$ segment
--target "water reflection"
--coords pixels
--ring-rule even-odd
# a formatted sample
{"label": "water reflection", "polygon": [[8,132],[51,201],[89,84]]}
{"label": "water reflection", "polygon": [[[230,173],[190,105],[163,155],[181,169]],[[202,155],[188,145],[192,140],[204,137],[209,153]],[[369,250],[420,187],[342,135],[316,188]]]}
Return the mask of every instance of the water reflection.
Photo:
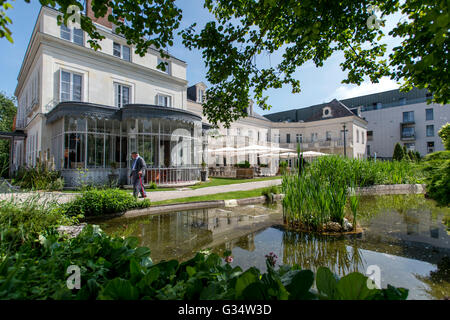
{"label": "water reflection", "polygon": [[173,258],[184,260],[194,255],[197,251],[213,247],[227,242],[227,249],[236,246],[250,250],[254,247],[253,237],[255,231],[268,227],[281,221],[281,214],[262,205],[254,205],[230,210],[222,208],[194,210],[155,215],[136,219],[117,219],[101,225],[104,230],[111,234],[121,236],[137,236],[140,240],[140,245],[149,247],[152,252],[151,256],[154,261],[167,260]]}
{"label": "water reflection", "polygon": [[365,230],[362,235],[336,237],[315,235],[286,230],[281,226],[282,218],[280,204],[270,207],[259,205],[230,208],[207,209],[177,212],[134,219],[116,219],[101,225],[106,232],[122,236],[139,236],[142,245],[150,248],[152,257],[155,262],[174,258],[185,260],[194,256],[196,252],[209,248],[220,254],[227,250],[232,250],[234,258],[233,265],[239,265],[245,269],[254,266],[265,270],[265,255],[273,251],[279,258],[278,264],[298,265],[302,268],[315,270],[321,266],[326,266],[341,276],[354,271],[365,273],[369,265],[378,265],[382,272],[382,286],[389,284],[410,289],[410,298],[442,298],[450,295],[450,278],[441,275],[450,273],[450,264],[446,262],[450,254],[450,237],[445,223],[450,215],[450,208],[437,208],[433,202],[420,195],[406,196],[395,195],[378,197],[363,197],[359,222]]}
{"label": "water reflection", "polygon": [[325,266],[339,274],[345,274],[362,269],[363,263],[361,254],[356,241],[353,241],[351,246],[348,246],[345,241],[329,236],[328,237],[290,231],[284,231],[282,236],[283,258],[282,263],[290,265],[298,265],[303,269],[315,270],[318,266]]}

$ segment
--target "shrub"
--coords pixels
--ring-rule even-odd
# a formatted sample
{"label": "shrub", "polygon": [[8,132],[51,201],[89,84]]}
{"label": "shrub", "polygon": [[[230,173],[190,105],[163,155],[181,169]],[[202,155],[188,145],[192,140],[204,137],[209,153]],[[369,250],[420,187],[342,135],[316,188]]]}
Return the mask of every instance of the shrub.
{"label": "shrub", "polygon": [[445,149],[450,151],[450,123],[446,123],[438,132],[439,137],[441,138],[444,145]]}
{"label": "shrub", "polygon": [[38,195],[21,202],[14,200],[6,200],[0,201],[0,239],[1,247],[7,244],[12,248],[24,243],[38,238],[40,234],[51,228],[61,225],[71,225],[77,221],[76,217],[72,218],[65,217],[59,209],[56,201],[49,201],[44,203],[40,202]]}
{"label": "shrub", "polygon": [[265,196],[267,201],[269,202],[273,202],[273,194],[279,194],[279,190],[280,191],[278,186],[273,185],[268,187],[267,187],[262,190],[261,193],[264,197]]}
{"label": "shrub", "polygon": [[85,191],[80,195],[75,198],[77,199],[63,205],[62,209],[65,214],[69,216],[82,215],[86,217],[93,216],[97,216],[123,212],[132,209],[144,208],[150,206],[150,200],[146,199],[142,201],[137,200],[129,193],[123,190],[115,189],[106,189],[102,190],[96,189]]}
{"label": "shrub", "polygon": [[60,171],[53,170],[49,170],[45,164],[40,164],[39,161],[36,167],[21,167],[17,172],[13,180],[13,183],[25,189],[39,190],[58,191],[63,189],[64,185],[64,181],[62,177]]}
{"label": "shrub", "polygon": [[150,182],[149,187],[148,185],[148,189],[157,189],[157,184],[154,182]]}
{"label": "shrub", "polygon": [[237,164],[239,168],[250,168],[250,164],[249,161],[246,160],[246,161]]}
{"label": "shrub", "polygon": [[450,151],[446,150],[447,151],[440,151],[426,155],[424,158],[423,164],[424,170],[427,176],[426,183],[427,181],[427,195],[437,201],[439,205],[446,206],[450,205]]}
{"label": "shrub", "polygon": [[[0,299],[74,299],[83,300],[100,299],[117,300],[121,299],[192,300],[214,299],[279,300],[317,299],[388,300],[395,299],[402,300],[407,298],[409,290],[390,286],[385,289],[368,289],[368,278],[364,275],[356,272],[348,274],[340,279],[327,268],[322,267],[317,270],[316,277],[311,270],[300,270],[299,266],[280,266],[276,269],[276,256],[270,255],[266,257],[267,272],[262,274],[257,268],[252,267],[245,271],[238,267],[232,267],[230,252],[225,253],[226,259],[208,252],[197,253],[194,258],[182,263],[173,260],[152,264],[149,248],[138,247],[138,238],[113,238],[106,235],[96,226],[87,226],[77,238],[61,241],[53,234],[45,238],[37,248],[23,247],[17,254],[4,257],[0,270],[0,288],[9,288],[0,292]],[[69,265],[77,265],[81,267],[81,290],[71,290],[67,288],[66,280],[68,276],[66,272]],[[317,290],[313,289],[314,281]]]}
{"label": "shrub", "polygon": [[393,159],[393,160],[400,161],[404,158],[404,151],[400,144],[401,143],[397,143],[394,148]]}

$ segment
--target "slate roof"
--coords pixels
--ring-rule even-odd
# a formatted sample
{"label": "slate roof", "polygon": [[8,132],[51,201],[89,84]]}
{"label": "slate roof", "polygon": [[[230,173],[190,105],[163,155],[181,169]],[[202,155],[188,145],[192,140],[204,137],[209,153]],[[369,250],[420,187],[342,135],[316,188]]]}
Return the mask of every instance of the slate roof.
{"label": "slate roof", "polygon": [[[335,118],[351,116],[355,115],[348,107],[341,102],[334,98],[332,101],[304,108],[271,114],[265,115],[266,118],[272,121],[277,122],[281,122],[285,121],[292,122],[309,122],[322,120],[331,118]],[[328,107],[331,109],[331,117],[323,117],[323,108]]]}

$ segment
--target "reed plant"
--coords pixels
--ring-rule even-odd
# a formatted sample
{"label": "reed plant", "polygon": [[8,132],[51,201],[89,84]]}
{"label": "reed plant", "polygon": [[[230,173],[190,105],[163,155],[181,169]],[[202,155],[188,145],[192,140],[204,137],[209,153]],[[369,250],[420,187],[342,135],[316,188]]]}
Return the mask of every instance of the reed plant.
{"label": "reed plant", "polygon": [[[361,159],[350,159],[335,155],[317,158],[307,168],[299,168],[291,172],[285,172],[282,179],[282,191],[285,195],[283,202],[283,215],[286,224],[305,230],[318,231],[328,222],[336,222],[342,225],[345,214],[345,208],[348,201],[353,216],[354,226],[356,226],[357,214],[360,197],[354,193],[350,194],[349,190],[354,190],[358,187],[369,186],[379,184],[387,184],[418,183],[423,182],[422,173],[415,163],[408,161],[376,161]],[[300,161],[300,151],[298,147],[297,153]]]}
{"label": "reed plant", "polygon": [[345,213],[345,208],[348,190],[346,185],[340,180],[329,179],[318,175],[317,172],[310,172],[305,170],[300,173],[294,172],[284,174],[282,181],[282,189],[285,196],[283,200],[283,213],[285,222],[289,225],[312,231],[320,230],[325,223],[332,221],[342,224]]}

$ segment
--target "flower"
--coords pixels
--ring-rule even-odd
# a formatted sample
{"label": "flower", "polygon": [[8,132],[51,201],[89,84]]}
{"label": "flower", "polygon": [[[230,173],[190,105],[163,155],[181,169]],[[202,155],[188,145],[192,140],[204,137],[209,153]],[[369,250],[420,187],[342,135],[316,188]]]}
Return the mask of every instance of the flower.
{"label": "flower", "polygon": [[269,266],[274,267],[277,261],[278,256],[272,252],[271,252],[267,255],[265,255],[266,261]]}
{"label": "flower", "polygon": [[224,257],[226,258],[224,259],[226,263],[230,263],[233,262],[233,257],[231,256],[226,256],[228,257]]}

